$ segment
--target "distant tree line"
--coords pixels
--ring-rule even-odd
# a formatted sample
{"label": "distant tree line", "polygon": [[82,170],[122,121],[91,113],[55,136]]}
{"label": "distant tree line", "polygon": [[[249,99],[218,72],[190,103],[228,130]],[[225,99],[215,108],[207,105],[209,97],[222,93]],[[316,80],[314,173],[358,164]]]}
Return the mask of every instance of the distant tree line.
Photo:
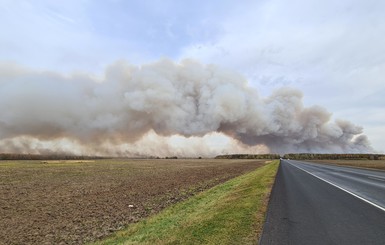
{"label": "distant tree line", "polygon": [[286,154],[285,153],[284,158],[288,159],[305,160],[378,160],[385,159],[385,155],[379,154],[321,154],[301,153],[289,153],[291,154]]}
{"label": "distant tree line", "polygon": [[58,154],[56,155],[54,154],[50,155],[32,154],[28,154],[8,153],[0,153],[0,160],[81,160],[96,159],[100,159],[104,157],[88,156],[68,155],[62,155]]}
{"label": "distant tree line", "polygon": [[173,156],[169,157],[165,157],[165,159],[178,159],[178,157],[176,156]]}
{"label": "distant tree line", "polygon": [[228,155],[219,155],[214,158],[216,159],[279,159],[281,155],[277,154],[230,154]]}

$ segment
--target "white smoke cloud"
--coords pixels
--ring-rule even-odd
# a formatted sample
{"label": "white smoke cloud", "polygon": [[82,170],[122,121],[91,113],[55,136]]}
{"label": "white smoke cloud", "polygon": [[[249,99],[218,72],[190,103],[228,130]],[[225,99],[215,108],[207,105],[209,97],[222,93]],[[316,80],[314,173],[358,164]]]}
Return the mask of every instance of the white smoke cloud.
{"label": "white smoke cloud", "polygon": [[194,156],[210,156],[220,153],[230,153],[251,151],[256,152],[368,152],[372,150],[362,128],[346,121],[331,121],[331,113],[318,106],[304,107],[302,100],[303,94],[296,89],[284,88],[275,91],[268,98],[260,98],[257,93],[240,74],[212,65],[204,65],[192,60],[187,60],[177,63],[166,59],[140,66],[131,65],[124,61],[116,62],[107,68],[103,77],[98,78],[89,74],[61,74],[53,72],[30,70],[13,64],[0,64],[0,151],[35,152],[43,153],[47,151],[72,152],[78,154],[103,154],[133,156],[154,155],[164,156],[172,154]]}

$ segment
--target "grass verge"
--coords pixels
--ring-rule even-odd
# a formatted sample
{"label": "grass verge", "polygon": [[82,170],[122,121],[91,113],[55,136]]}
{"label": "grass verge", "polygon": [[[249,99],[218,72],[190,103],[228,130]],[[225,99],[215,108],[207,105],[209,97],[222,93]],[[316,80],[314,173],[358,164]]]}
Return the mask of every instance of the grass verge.
{"label": "grass verge", "polygon": [[354,167],[365,168],[376,169],[385,170],[385,160],[313,160],[308,162],[311,162],[327,164],[331,164],[343,166],[349,166]]}
{"label": "grass verge", "polygon": [[256,244],[263,226],[267,203],[268,198],[275,175],[278,167],[279,161],[274,161],[250,173],[240,176],[199,194],[181,203],[175,205],[154,216],[132,225],[108,238],[94,244]]}

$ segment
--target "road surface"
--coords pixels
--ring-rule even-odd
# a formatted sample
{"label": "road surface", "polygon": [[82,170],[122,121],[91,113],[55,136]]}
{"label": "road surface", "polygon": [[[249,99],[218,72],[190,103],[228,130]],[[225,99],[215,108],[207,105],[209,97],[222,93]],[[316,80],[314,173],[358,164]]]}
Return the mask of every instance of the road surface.
{"label": "road surface", "polygon": [[330,165],[316,164],[282,159],[277,175],[270,199],[266,221],[260,243],[261,245],[288,244],[298,245],[305,244],[336,244],[340,245],[347,244],[385,244],[385,172],[368,170]]}

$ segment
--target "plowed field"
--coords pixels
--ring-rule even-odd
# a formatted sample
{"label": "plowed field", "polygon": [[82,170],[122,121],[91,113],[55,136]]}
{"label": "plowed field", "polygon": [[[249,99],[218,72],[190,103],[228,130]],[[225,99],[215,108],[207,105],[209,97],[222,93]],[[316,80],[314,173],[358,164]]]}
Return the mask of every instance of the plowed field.
{"label": "plowed field", "polygon": [[219,160],[209,159],[185,160],[179,159],[165,160],[122,160],[114,159],[109,160],[85,161],[81,162],[73,161],[0,161],[0,244],[83,244],[106,236],[130,223],[140,220],[172,204],[187,198],[195,193],[211,187],[234,177],[253,170],[260,166],[264,165],[264,160]]}

